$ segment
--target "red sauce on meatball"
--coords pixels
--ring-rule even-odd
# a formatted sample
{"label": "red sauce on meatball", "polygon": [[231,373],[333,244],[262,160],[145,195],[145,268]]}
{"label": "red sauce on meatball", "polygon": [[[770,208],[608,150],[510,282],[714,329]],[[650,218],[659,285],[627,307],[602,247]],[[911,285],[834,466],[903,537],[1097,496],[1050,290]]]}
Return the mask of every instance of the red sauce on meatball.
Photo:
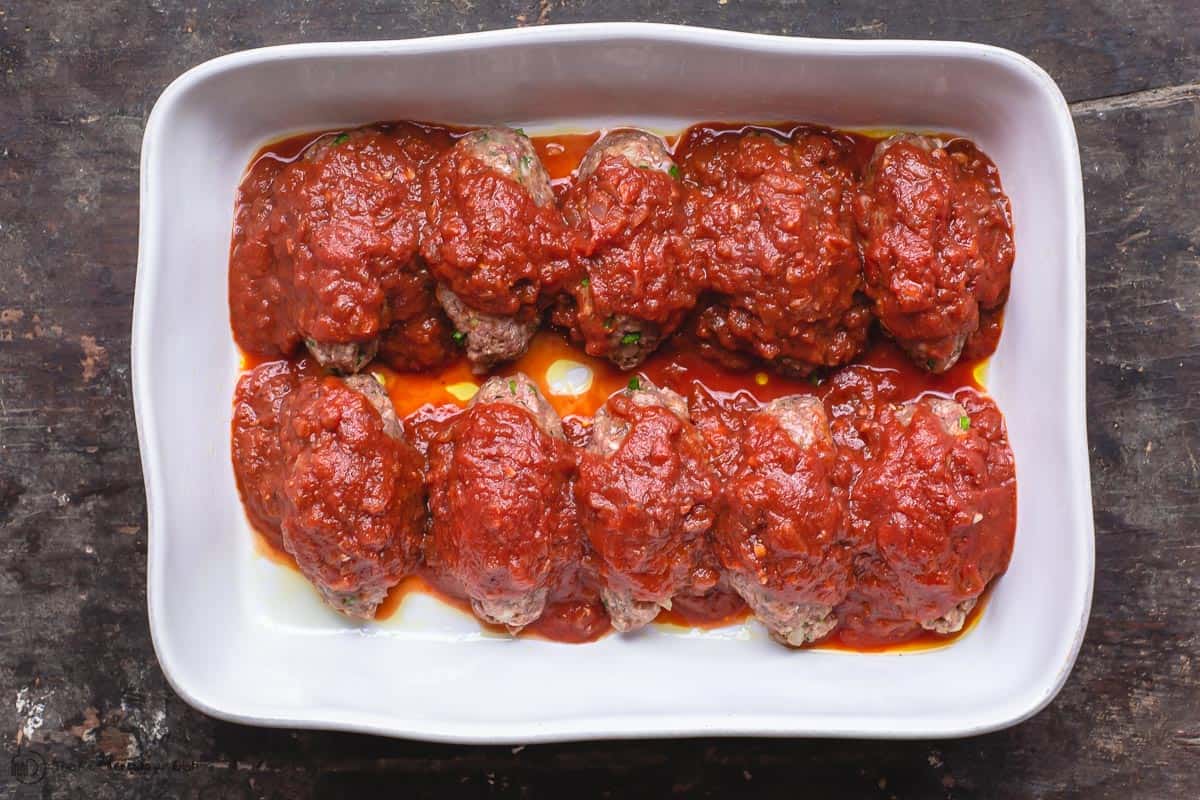
{"label": "red sauce on meatball", "polygon": [[832,628],[832,608],[843,600],[848,590],[850,550],[843,531],[845,498],[830,478],[837,457],[820,400],[802,397],[776,401],[746,415],[738,435],[739,452],[730,479],[722,484],[720,512],[713,538],[717,553],[733,584],[770,626],[773,616],[783,629],[772,631],[796,645],[824,637],[829,631],[819,625],[815,633],[803,636],[792,627],[817,624],[828,615]]}
{"label": "red sauce on meatball", "polygon": [[[509,403],[490,402],[476,405],[444,427],[430,443],[427,479],[432,522],[425,548],[426,563],[448,576],[484,617],[520,628],[529,624],[528,614],[540,617],[559,572],[578,559],[579,543],[568,485],[574,462],[569,446],[540,427],[528,410]],[[519,389],[513,380],[513,394]]]}
{"label": "red sauce on meatball", "polygon": [[822,129],[798,128],[785,137],[765,129],[722,130],[707,127],[691,129],[677,149],[686,180],[694,190],[689,214],[695,245],[708,261],[708,284],[716,296],[697,316],[694,332],[702,343],[729,351],[746,352],[802,375],[817,367],[839,365],[852,359],[864,346],[871,317],[857,296],[861,286],[861,267],[852,207],[856,179],[854,139]]}
{"label": "red sauce on meatball", "polygon": [[235,391],[232,430],[232,459],[239,492],[251,523],[277,550],[284,548],[279,528],[283,513],[284,498],[282,491],[285,464],[280,443],[281,413],[285,401],[298,384],[306,366],[305,362],[274,361],[265,363],[241,375]]}
{"label": "red sauce on meatball", "polygon": [[866,178],[856,203],[857,221],[862,234],[866,285],[881,323],[917,361],[933,371],[942,371],[957,360],[968,338],[980,328],[980,312],[998,307],[1006,299],[1014,254],[1010,213],[994,164],[970,143],[957,138],[946,144],[936,138],[902,135],[881,143],[866,171]]}
{"label": "red sauce on meatball", "polygon": [[566,218],[578,234],[576,254],[581,279],[568,288],[569,308],[558,321],[572,330],[592,356],[611,356],[624,345],[634,347],[630,353],[613,360],[633,366],[675,331],[694,305],[703,280],[703,271],[685,234],[686,222],[683,191],[679,180],[670,173],[609,154],[585,179],[572,183],[562,200]]}
{"label": "red sauce on meatball", "polygon": [[234,337],[241,350],[256,356],[275,357],[292,354],[302,338],[295,324],[292,306],[292,277],[286,266],[278,263],[275,256],[271,228],[274,209],[273,185],[285,163],[269,154],[265,154],[256,159],[240,185],[235,213],[230,259],[229,280],[230,315]]}
{"label": "red sauce on meatball", "polygon": [[284,405],[280,429],[281,450],[285,466],[282,488],[285,500],[281,528],[284,548],[294,557],[300,570],[315,584],[330,605],[353,616],[371,617],[386,595],[417,563],[425,516],[421,457],[409,443],[386,432],[382,415],[364,395],[332,377],[301,380]]}
{"label": "red sauce on meatball", "polygon": [[855,367],[839,374],[831,382],[824,399],[830,411],[839,455],[838,482],[848,491],[851,536],[854,548],[854,585],[846,601],[838,610],[842,642],[867,647],[917,637],[924,628],[937,631],[940,619],[956,613],[955,607],[980,595],[989,581],[1006,569],[1012,550],[1016,507],[1015,471],[1001,416],[992,401],[971,388],[961,388],[951,395],[907,394],[889,374]]}
{"label": "red sauce on meatball", "polygon": [[610,398],[604,409],[606,420],[593,422],[593,439],[579,457],[579,473],[575,489],[581,525],[587,537],[603,584],[613,593],[623,593],[636,602],[668,605],[671,598],[687,589],[694,570],[702,563],[707,534],[715,518],[716,481],[700,438],[692,425],[664,402],[654,402],[650,392],[660,392],[653,388],[619,393]]}
{"label": "red sauce on meatball", "polygon": [[557,208],[539,206],[526,188],[469,153],[455,148],[449,151],[426,172],[428,230],[422,240],[422,253],[434,275],[470,306],[485,313],[508,315],[534,312],[544,278],[560,273],[570,245]]}
{"label": "red sauce on meatball", "polygon": [[[320,137],[289,161],[260,156],[244,180],[237,210],[230,268],[230,294],[235,336],[245,351],[266,356],[290,354],[302,339],[322,345],[374,342],[393,320],[404,322],[433,313],[431,285],[414,260],[425,209],[419,177],[427,163],[448,145],[448,135],[410,125],[371,128]],[[419,361],[434,363],[427,354]]]}

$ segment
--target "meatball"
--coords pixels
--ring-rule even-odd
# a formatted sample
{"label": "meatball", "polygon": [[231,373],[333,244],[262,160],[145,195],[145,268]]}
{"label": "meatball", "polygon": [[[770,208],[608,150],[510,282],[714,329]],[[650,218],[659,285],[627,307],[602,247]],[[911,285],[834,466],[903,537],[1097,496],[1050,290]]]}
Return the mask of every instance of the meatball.
{"label": "meatball", "polygon": [[705,559],[705,536],[714,523],[717,480],[708,462],[701,437],[689,420],[685,400],[675,393],[641,380],[636,387],[613,395],[593,418],[590,441],[581,456],[575,491],[581,528],[590,543],[595,570],[602,583],[602,598],[616,630],[629,631],[644,626],[656,617],[660,608],[670,608],[673,595],[690,590],[689,583]]}
{"label": "meatball", "polygon": [[406,126],[388,130],[366,128],[321,139],[280,172],[274,182],[270,237],[281,280],[290,280],[291,308],[296,328],[316,360],[327,368],[346,373],[357,372],[376,355],[379,336],[394,319],[394,311],[405,307],[409,272],[414,271],[423,206],[419,173],[439,150],[420,130]]}
{"label": "meatball", "polygon": [[862,237],[867,291],[882,325],[918,364],[933,372],[944,372],[957,361],[969,337],[980,328],[980,313],[999,308],[1006,298],[1014,255],[1010,209],[994,165],[969,142],[903,134],[879,144],[872,158],[855,208]]}
{"label": "meatball", "polygon": [[563,294],[566,310],[556,314],[555,321],[568,327],[591,355],[605,357],[624,370],[637,366],[676,330],[694,304],[704,276],[686,235],[686,214],[678,170],[660,137],[640,130],[624,130],[607,134],[589,148],[563,201],[565,217],[577,234],[575,258],[581,278]]}
{"label": "meatball", "polygon": [[1015,478],[1012,459],[998,411],[991,402],[967,391],[954,400],[931,396],[883,410],[870,457],[850,489],[850,509],[876,563],[865,561],[866,587],[882,611],[939,633],[956,632],[990,580],[1005,571],[1012,551],[1015,513]]}
{"label": "meatball", "polygon": [[371,619],[390,588],[400,582],[417,563],[425,520],[420,455],[403,437],[402,428],[383,389],[370,376],[358,376],[345,381],[332,377],[302,379],[285,406],[280,434],[282,454],[287,465],[283,485],[285,501],[281,527],[284,547],[330,607],[350,617]]}
{"label": "meatball", "polygon": [[277,549],[284,550],[280,529],[284,505],[283,484],[285,469],[280,440],[281,418],[284,404],[299,382],[302,368],[290,361],[277,361],[262,364],[242,375],[235,391],[232,429],[232,459],[237,486],[251,524]]}
{"label": "meatball", "polygon": [[235,212],[229,270],[229,297],[231,322],[234,338],[241,349],[257,356],[272,358],[290,355],[299,347],[301,340],[292,309],[292,277],[290,260],[276,259],[272,224],[275,214],[274,183],[286,164],[276,159],[264,157],[255,162],[240,184]]}
{"label": "meatball", "polygon": [[427,223],[422,240],[422,253],[439,284],[438,299],[465,339],[468,358],[478,373],[498,362],[522,355],[538,323],[542,286],[559,279],[565,271],[570,239],[554,201],[548,177],[527,136],[507,128],[485,128],[463,136],[426,173]]}
{"label": "meatball", "polygon": [[425,551],[428,564],[457,583],[482,621],[505,626],[514,633],[537,620],[545,610],[552,586],[577,551],[579,540],[568,487],[574,464],[571,449],[564,439],[560,419],[529,378],[519,373],[511,378],[493,377],[482,386],[463,414],[438,433],[430,443],[428,482],[432,521]]}
{"label": "meatball", "polygon": [[790,395],[775,400],[748,415],[740,433],[740,451],[731,478],[722,484],[721,513],[713,535],[715,548],[730,583],[777,640],[796,647],[827,636],[838,623],[833,610],[848,592],[850,552],[843,538],[844,498],[831,481],[835,452],[824,408],[818,398]]}
{"label": "meatball", "polygon": [[436,138],[410,125],[384,129],[369,128],[321,138],[290,164],[267,156],[257,161],[240,187],[230,266],[230,302],[235,338],[244,350],[262,356],[290,355],[302,341],[321,365],[343,372],[356,372],[376,354],[378,334],[395,318],[393,311],[405,307],[403,283],[413,265],[423,213],[417,172],[439,152]]}
{"label": "meatball", "polygon": [[707,282],[714,295],[692,322],[689,330],[703,348],[736,352],[759,358],[786,372],[803,375],[819,367],[830,367],[848,362],[863,348],[872,318],[861,293],[862,277],[852,205],[855,181],[852,140],[828,130],[802,128],[787,139],[758,130],[715,132],[699,128],[680,146],[682,168],[689,184],[694,187],[690,208],[693,242],[707,262]]}

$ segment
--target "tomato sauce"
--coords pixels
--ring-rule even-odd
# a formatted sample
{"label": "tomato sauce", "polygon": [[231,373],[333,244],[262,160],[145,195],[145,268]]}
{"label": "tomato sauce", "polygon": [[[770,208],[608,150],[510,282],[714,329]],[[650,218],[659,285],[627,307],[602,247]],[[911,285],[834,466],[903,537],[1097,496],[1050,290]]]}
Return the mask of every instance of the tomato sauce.
{"label": "tomato sauce", "polygon": [[[516,361],[496,367],[494,374],[525,373],[562,419],[567,439],[575,445],[585,439],[590,418],[612,394],[643,378],[688,397],[699,387],[724,407],[754,407],[788,395],[816,396],[824,401],[836,368],[818,368],[802,378],[755,364],[743,369],[713,360],[684,335],[671,338],[636,369],[624,373],[607,360],[592,356],[563,333],[543,328],[535,335],[527,352]],[[918,368],[903,350],[874,326],[851,368],[888,384],[888,402],[903,402],[931,393],[948,397],[964,389],[983,393],[987,361],[999,338],[1003,315],[999,310],[989,311],[959,362],[935,375]],[[459,415],[487,377],[475,374],[463,358],[419,372],[399,372],[377,359],[365,369],[382,383],[417,450],[425,454],[435,434]],[[820,648],[860,652],[909,651],[942,646],[972,630],[986,604],[990,586],[971,610],[960,632],[944,635],[923,630],[877,637],[837,629],[816,645]],[[583,602],[550,603],[540,620],[521,631],[521,635],[573,642],[593,641],[611,630],[603,610]],[[662,611],[654,624],[683,627],[717,627],[745,621],[751,615],[742,599],[731,591],[715,591],[699,597],[676,597],[671,609]],[[561,199],[584,153],[604,132],[532,136],[533,145],[551,178],[556,195]],[[392,588],[376,612],[376,620],[389,618],[414,592],[432,595],[470,614],[471,605],[455,582],[423,563],[416,572]],[[676,153],[724,134],[754,129],[785,137],[808,127],[787,123],[764,125],[705,123],[667,140]],[[265,146],[253,159],[246,179],[295,161],[311,144],[335,131],[296,135]],[[840,132],[849,169],[861,173],[885,132]],[[271,536],[259,531],[259,550],[268,558],[295,566],[293,560]],[[420,123],[414,126],[437,138],[452,139],[464,134],[464,129]],[[247,370],[280,356],[243,347],[242,367]],[[568,598],[571,582],[585,579],[572,573],[561,578]],[[250,505],[251,512],[260,522],[264,512]],[[505,628],[479,623],[500,635]],[[233,256],[237,257],[237,230]]]}

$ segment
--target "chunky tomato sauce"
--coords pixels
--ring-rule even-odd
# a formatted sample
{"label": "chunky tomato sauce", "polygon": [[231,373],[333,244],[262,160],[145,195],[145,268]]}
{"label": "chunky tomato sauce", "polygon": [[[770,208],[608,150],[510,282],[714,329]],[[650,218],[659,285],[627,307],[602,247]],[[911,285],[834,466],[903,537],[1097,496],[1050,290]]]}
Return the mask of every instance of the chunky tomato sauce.
{"label": "chunky tomato sauce", "polygon": [[[733,480],[766,503],[845,507],[849,542],[835,559],[846,571],[830,617],[840,624],[816,646],[860,651],[938,646],[973,628],[987,596],[963,610],[967,620],[956,634],[927,631],[898,610],[907,601],[889,587],[901,579],[884,571],[855,509],[911,500],[910,515],[962,492],[986,491],[987,525],[997,533],[974,554],[929,553],[934,576],[915,566],[909,579],[940,609],[979,560],[990,578],[1006,567],[1015,520],[1015,480],[999,413],[982,392],[987,362],[1001,333],[1003,292],[989,285],[976,332],[958,344],[963,356],[940,372],[914,364],[914,352],[872,325],[869,290],[859,278],[853,189],[883,137],[802,127],[708,124],[669,140],[675,162],[687,167],[682,181],[636,175],[636,192],[619,163],[601,166],[589,194],[578,194],[570,177],[600,133],[532,137],[532,143],[574,225],[589,217],[596,240],[616,241],[618,260],[632,249],[640,266],[663,235],[703,251],[710,272],[704,293],[672,283],[650,263],[646,285],[603,284],[560,264],[553,276],[575,299],[567,310],[544,309],[568,331],[539,330],[520,359],[493,368],[492,375],[525,374],[562,420],[561,435],[536,430],[522,414],[486,406],[469,418],[463,411],[486,380],[458,354],[465,346],[432,301],[432,283],[413,286],[409,313],[371,296],[374,317],[353,323],[381,331],[378,356],[365,370],[384,386],[408,439],[425,459],[428,502],[441,508],[445,534],[418,561],[374,613],[385,619],[414,591],[429,592],[484,620],[522,614],[523,588],[548,583],[541,615],[520,633],[571,642],[592,641],[611,629],[596,576],[619,564],[623,580],[659,586],[674,600],[654,620],[664,625],[719,626],[750,617],[746,602],[723,582],[713,553],[686,540],[633,556],[621,548],[631,532],[719,512],[712,497],[720,482]],[[539,305],[530,261],[562,260],[566,253],[553,219],[503,181],[446,159],[432,177],[457,204],[499,207],[523,238],[488,239],[476,250],[461,237],[474,234],[459,210],[432,213],[435,230],[426,249],[436,278],[479,298],[482,313],[527,314]],[[305,333],[301,314],[289,321],[275,313],[293,302],[267,254],[264,231],[278,222],[267,196],[268,183],[334,132],[295,136],[262,149],[243,182],[231,256],[231,316],[246,370],[296,356]],[[235,403],[234,457],[247,513],[272,556],[293,564],[278,534],[286,503],[272,481],[280,445],[268,433],[296,376],[320,373],[310,357],[294,368],[275,367],[240,388]],[[763,485],[737,471],[747,456],[722,451],[722,437],[749,439],[779,455],[763,469],[796,469],[777,428],[742,433],[745,413],[788,396],[815,397],[828,415],[833,445],[820,463],[821,487]],[[586,304],[607,295],[569,288],[577,280],[634,300],[625,306],[671,328],[660,347],[630,371],[611,364],[603,324],[613,312]],[[587,461],[593,416],[616,394],[611,413],[634,415],[628,458],[655,451],[653,443],[638,445],[639,423],[687,441],[683,463]],[[634,413],[620,393],[644,382],[686,397],[712,462],[711,475],[698,467],[701,444],[664,409]],[[393,262],[416,252],[415,233],[367,206],[373,271],[396,283]],[[929,452],[960,464],[968,479],[948,474],[943,495],[922,499],[905,485],[904,459]],[[465,131],[440,126],[405,125],[417,142],[391,159],[401,170],[427,163]],[[635,494],[580,512],[590,470],[639,475],[621,485]],[[909,419],[894,411],[902,403],[932,396],[955,399],[970,417],[941,429],[933,411],[923,407]],[[398,458],[375,429],[359,441],[315,410],[314,422],[377,460]],[[755,276],[779,269],[798,256],[817,271],[788,277],[786,296],[761,291]],[[886,475],[890,457],[895,483],[851,496],[851,487],[866,470]],[[504,444],[503,462],[454,448],[471,437]],[[797,555],[768,569],[814,586],[820,584]],[[484,561],[463,560],[459,538],[486,535],[476,545],[492,552]],[[474,582],[494,603],[484,611],[463,592],[463,581]],[[404,501],[390,497],[369,501],[411,516],[411,490]],[[578,517],[589,545],[583,553],[564,530]],[[655,499],[683,491],[688,508],[656,507]],[[776,147],[779,140],[801,141],[801,156],[788,160]],[[890,531],[900,548],[919,548],[903,525]],[[633,197],[635,224],[609,205]],[[507,543],[536,529],[537,551]],[[351,320],[333,296],[325,319]],[[653,259],[691,259],[681,251],[653,249]],[[362,260],[361,236],[338,257]],[[953,425],[975,426],[969,443],[954,437]],[[485,497],[480,511],[468,490],[480,486]],[[569,480],[572,447],[582,476]],[[963,168],[987,172],[991,163],[975,160]],[[772,216],[779,208],[793,208],[789,223]],[[307,490],[321,496],[321,474],[315,475]],[[752,127],[763,139],[733,141]],[[410,192],[396,202],[430,202]],[[341,493],[361,494],[353,485],[337,484]],[[670,337],[693,304],[697,311]],[[645,223],[644,241],[629,229]],[[698,210],[712,196],[726,199]],[[473,268],[484,252],[486,270]]]}

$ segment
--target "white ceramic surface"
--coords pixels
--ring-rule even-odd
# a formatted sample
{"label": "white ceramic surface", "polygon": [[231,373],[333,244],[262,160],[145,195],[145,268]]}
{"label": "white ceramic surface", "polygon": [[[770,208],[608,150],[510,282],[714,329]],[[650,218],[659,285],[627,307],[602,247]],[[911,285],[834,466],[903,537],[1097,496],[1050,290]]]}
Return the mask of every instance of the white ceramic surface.
{"label": "white ceramic surface", "polygon": [[[914,737],[966,735],[1011,725],[1050,702],[1068,675],[1087,623],[1093,572],[1093,537],[1084,407],[1084,222],[1079,156],[1067,105],[1053,81],[1032,62],[1005,50],[959,43],[795,39],[656,25],[599,24],[538,28],[395,42],[294,45],[239,53],[204,63],[170,84],[151,113],[142,152],[141,233],[133,331],[133,383],[149,513],[148,604],[155,648],[165,674],[181,697],[208,714],[245,723],[331,728],[464,742],[520,742],[611,737],[731,734]],[[238,363],[227,308],[227,263],[235,188],[248,159],[262,143],[290,132],[403,118],[465,123],[505,122],[535,131],[632,123],[672,131],[701,120],[805,120],[847,127],[890,127],[958,131],[973,138],[997,162],[1014,210],[1018,252],[1004,334],[990,368],[989,387],[1006,415],[1019,471],[1019,523],[1013,560],[976,629],[948,649],[905,655],[793,652],[773,644],[755,624],[708,632],[657,629],[580,646],[490,637],[464,616],[419,596],[383,625],[354,626],[323,610],[299,577],[257,556],[235,491],[229,453],[229,421]]]}

